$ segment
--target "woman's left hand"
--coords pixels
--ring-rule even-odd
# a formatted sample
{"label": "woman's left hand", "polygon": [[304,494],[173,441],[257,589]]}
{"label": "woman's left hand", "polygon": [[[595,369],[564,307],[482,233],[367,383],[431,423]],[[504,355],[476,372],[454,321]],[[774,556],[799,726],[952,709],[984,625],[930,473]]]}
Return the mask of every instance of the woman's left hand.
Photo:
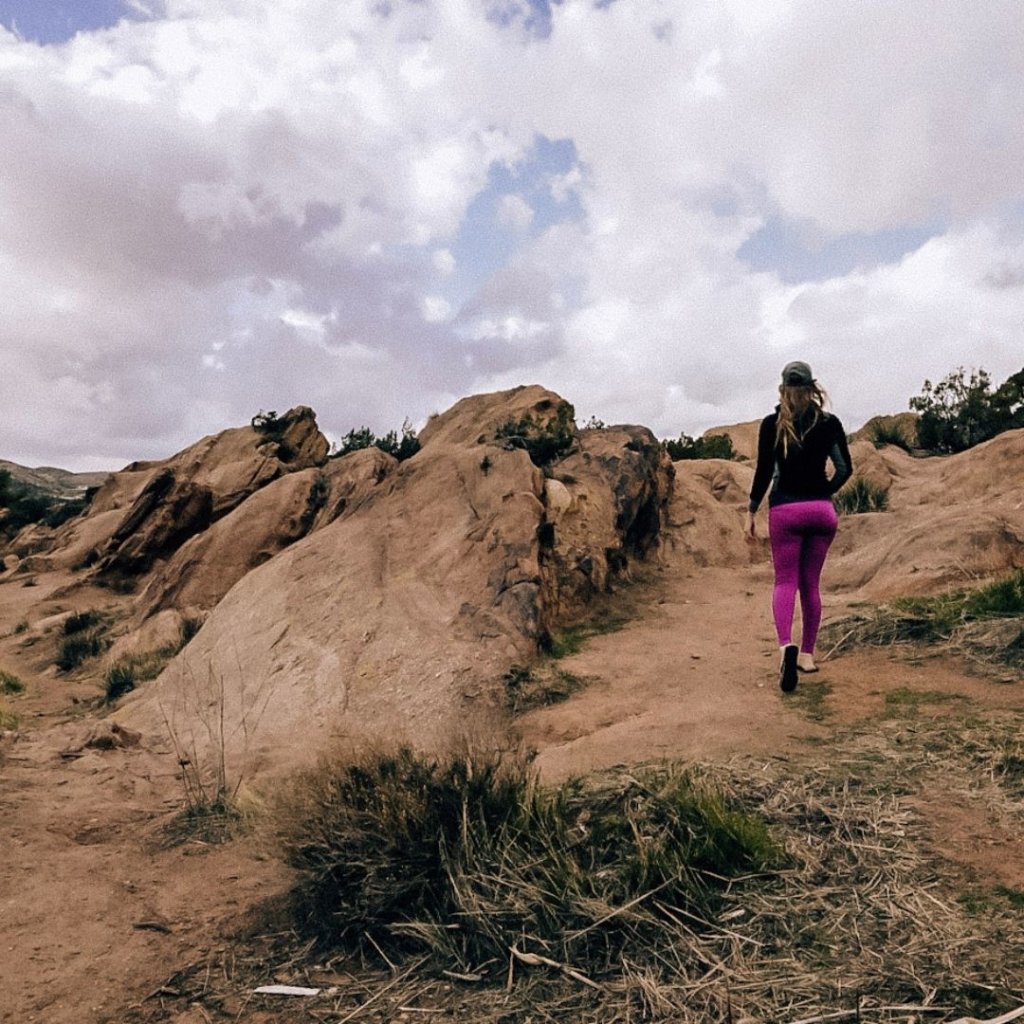
{"label": "woman's left hand", "polygon": [[756,524],[755,513],[747,511],[744,532],[746,537],[750,539],[756,539]]}

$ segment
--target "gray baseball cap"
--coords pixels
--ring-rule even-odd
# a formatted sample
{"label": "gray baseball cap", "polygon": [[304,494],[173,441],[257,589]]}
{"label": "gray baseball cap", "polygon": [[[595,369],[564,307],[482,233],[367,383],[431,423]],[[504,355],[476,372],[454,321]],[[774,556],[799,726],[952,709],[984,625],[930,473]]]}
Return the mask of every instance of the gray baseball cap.
{"label": "gray baseball cap", "polygon": [[782,382],[787,385],[800,386],[804,386],[812,384],[814,380],[812,371],[810,367],[806,362],[800,361],[791,361],[785,365],[782,371]]}

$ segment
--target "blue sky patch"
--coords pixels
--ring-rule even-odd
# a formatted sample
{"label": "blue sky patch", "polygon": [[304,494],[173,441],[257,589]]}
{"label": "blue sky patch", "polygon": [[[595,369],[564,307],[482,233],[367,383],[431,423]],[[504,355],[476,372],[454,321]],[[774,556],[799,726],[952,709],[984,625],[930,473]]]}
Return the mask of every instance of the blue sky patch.
{"label": "blue sky patch", "polygon": [[802,222],[774,215],[737,250],[737,256],[755,271],[776,273],[783,282],[790,285],[841,277],[857,270],[868,270],[878,266],[895,263],[944,230],[941,224],[912,225],[870,233],[852,233],[825,239],[816,238],[820,233],[811,222]]}
{"label": "blue sky patch", "polygon": [[[523,160],[513,165],[494,163],[490,169],[488,184],[470,203],[457,235],[448,246],[456,261],[456,272],[443,291],[456,310],[489,278],[512,259],[518,250],[556,224],[584,219],[584,211],[577,192],[569,186],[557,195],[552,190],[552,183],[579,167],[576,148],[571,139],[551,140],[538,135],[530,152]],[[507,215],[508,207],[524,209],[520,202],[533,211],[528,223],[517,223]]]}
{"label": "blue sky patch", "polygon": [[122,0],[0,0],[0,23],[26,40],[43,44],[60,44],[70,39],[78,32],[109,28],[124,18],[143,19],[145,15]]}

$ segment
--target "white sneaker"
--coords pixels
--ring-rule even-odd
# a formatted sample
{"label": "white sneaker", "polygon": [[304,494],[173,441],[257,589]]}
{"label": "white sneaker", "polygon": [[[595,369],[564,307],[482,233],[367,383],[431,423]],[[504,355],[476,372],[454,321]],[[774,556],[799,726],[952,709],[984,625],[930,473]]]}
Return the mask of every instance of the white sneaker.
{"label": "white sneaker", "polygon": [[806,673],[813,673],[818,671],[818,667],[815,664],[813,654],[805,652],[799,652],[797,659],[797,667],[799,671]]}

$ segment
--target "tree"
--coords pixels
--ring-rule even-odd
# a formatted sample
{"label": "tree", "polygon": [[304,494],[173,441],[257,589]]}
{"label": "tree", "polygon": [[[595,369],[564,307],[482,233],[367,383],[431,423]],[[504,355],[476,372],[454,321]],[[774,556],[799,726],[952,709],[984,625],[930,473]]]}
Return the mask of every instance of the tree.
{"label": "tree", "polygon": [[672,461],[715,458],[729,460],[734,459],[736,455],[731,438],[725,434],[693,438],[683,432],[677,440],[665,440],[663,444]]}
{"label": "tree", "polygon": [[984,369],[971,370],[969,376],[962,366],[936,384],[925,380],[921,395],[909,399],[910,408],[920,414],[917,431],[919,444],[927,450],[939,453],[951,453],[966,450],[1006,430],[1024,425],[1024,370],[1012,376],[993,392],[990,374]]}

